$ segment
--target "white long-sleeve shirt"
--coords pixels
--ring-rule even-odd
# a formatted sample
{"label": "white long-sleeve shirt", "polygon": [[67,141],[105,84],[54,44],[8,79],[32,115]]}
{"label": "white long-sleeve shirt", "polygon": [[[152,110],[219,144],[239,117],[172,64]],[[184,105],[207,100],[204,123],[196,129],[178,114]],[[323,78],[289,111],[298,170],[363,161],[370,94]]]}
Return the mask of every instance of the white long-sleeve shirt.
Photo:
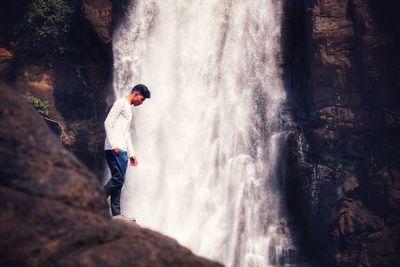
{"label": "white long-sleeve shirt", "polygon": [[128,152],[129,157],[136,156],[132,145],[130,128],[132,116],[131,106],[127,99],[125,98],[120,98],[115,101],[104,123],[106,135],[105,143],[104,148],[106,150],[117,148]]}

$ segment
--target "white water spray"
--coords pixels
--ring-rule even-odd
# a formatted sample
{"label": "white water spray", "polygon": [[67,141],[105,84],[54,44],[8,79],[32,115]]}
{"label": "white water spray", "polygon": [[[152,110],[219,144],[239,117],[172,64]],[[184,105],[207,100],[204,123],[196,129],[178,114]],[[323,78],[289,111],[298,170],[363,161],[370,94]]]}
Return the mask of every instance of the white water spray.
{"label": "white water spray", "polygon": [[135,83],[147,84],[153,97],[134,110],[133,141],[139,163],[138,167],[128,169],[122,197],[122,211],[128,215],[135,217],[140,224],[175,238],[198,254],[224,263],[228,266],[264,266],[277,265],[277,253],[290,244],[289,235],[281,232],[282,224],[279,185],[280,172],[278,166],[284,134],[280,131],[279,118],[282,103],[285,99],[280,70],[280,1],[268,0],[237,1],[229,0],[185,1],[181,0],[136,0],[130,7],[126,20],[114,35],[114,87],[117,98],[126,95]]}

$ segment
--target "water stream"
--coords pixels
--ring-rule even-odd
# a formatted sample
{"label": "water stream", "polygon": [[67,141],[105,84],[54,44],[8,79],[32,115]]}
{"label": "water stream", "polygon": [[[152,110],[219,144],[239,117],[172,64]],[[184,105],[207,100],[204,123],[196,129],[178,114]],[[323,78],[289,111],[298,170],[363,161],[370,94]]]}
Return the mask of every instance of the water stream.
{"label": "water stream", "polygon": [[236,1],[230,0],[185,1],[181,0],[138,0],[131,3],[126,21],[119,27],[114,36],[114,87],[117,98],[126,95],[135,83],[145,83],[152,92],[152,98],[133,110],[132,137],[139,163],[137,168],[128,168],[122,199],[122,209],[125,214],[136,218],[140,225],[159,231],[174,238],[197,254],[222,262],[228,266],[288,266],[295,263],[296,252],[287,229],[284,208],[282,204],[282,171],[281,156],[287,134],[281,127],[280,113],[286,97],[282,82],[280,37],[281,15],[281,1],[267,0]]}

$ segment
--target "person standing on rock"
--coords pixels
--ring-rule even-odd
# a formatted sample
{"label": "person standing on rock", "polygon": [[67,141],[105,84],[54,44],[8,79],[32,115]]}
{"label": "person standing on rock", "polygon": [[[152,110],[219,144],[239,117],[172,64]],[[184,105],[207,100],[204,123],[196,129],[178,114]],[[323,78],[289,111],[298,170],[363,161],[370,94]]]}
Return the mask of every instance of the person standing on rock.
{"label": "person standing on rock", "polygon": [[121,190],[125,180],[125,174],[129,160],[131,166],[136,166],[138,163],[131,141],[130,130],[132,115],[131,105],[138,106],[142,104],[146,98],[150,98],[150,91],[144,84],[136,84],[133,88],[128,96],[117,99],[114,103],[104,123],[106,135],[105,144],[105,156],[111,173],[111,177],[105,185],[104,190],[106,198],[110,197],[111,210],[113,218],[123,218],[121,213],[120,202]]}

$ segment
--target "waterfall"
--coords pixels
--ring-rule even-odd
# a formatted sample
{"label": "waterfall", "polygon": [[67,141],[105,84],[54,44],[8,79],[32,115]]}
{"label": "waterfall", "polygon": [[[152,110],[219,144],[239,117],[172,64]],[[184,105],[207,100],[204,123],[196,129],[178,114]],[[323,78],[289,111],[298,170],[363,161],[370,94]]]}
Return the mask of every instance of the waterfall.
{"label": "waterfall", "polygon": [[126,180],[122,194],[122,211],[129,216],[135,217],[140,225],[159,231],[176,239],[195,253],[221,262],[229,266],[274,266],[288,263],[283,257],[294,258],[290,237],[286,229],[285,213],[281,203],[282,169],[280,161],[286,134],[282,129],[279,116],[286,97],[281,76],[281,52],[280,47],[281,1],[267,0],[252,0],[246,1],[224,0],[190,1],[178,0],[136,0],[130,5],[126,19],[115,32],[113,45],[114,61],[114,89],[117,97],[127,95],[134,84],[141,83],[146,84],[152,92],[152,98],[133,110],[132,137],[139,164],[136,168],[128,168]]}

